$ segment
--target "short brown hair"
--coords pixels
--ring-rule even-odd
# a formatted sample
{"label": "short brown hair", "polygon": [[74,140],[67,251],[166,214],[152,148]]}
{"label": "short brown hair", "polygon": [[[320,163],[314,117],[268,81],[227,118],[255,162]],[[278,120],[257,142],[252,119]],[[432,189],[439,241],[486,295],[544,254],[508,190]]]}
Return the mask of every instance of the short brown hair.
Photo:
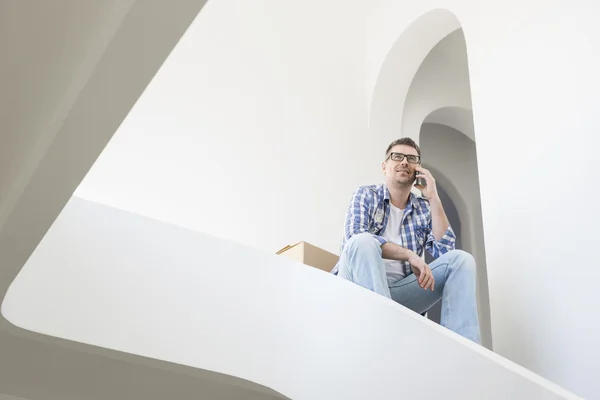
{"label": "short brown hair", "polygon": [[388,147],[385,154],[386,156],[387,157],[391,151],[394,146],[401,145],[409,146],[415,148],[420,158],[421,152],[419,147],[414,140],[408,137],[403,137],[392,142]]}

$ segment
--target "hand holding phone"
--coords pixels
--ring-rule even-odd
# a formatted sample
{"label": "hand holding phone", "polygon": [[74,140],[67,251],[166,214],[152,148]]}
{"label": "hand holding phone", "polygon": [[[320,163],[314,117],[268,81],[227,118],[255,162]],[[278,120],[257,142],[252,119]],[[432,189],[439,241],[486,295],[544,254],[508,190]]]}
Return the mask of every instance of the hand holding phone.
{"label": "hand holding phone", "polygon": [[420,190],[423,197],[429,200],[436,198],[440,199],[439,198],[436,186],[436,182],[430,171],[418,165],[417,170],[418,171],[415,175],[415,180],[416,188]]}
{"label": "hand holding phone", "polygon": [[421,188],[426,186],[427,185],[426,180],[425,178],[419,175],[418,171],[415,171],[415,176],[416,180],[415,181],[415,185],[417,188]]}

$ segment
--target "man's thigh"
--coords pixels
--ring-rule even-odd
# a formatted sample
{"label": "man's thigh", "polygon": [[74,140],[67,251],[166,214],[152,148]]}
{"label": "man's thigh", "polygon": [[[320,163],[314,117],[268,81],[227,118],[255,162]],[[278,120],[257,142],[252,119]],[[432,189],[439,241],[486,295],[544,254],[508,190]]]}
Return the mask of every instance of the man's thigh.
{"label": "man's thigh", "polygon": [[422,313],[426,311],[434,305],[441,299],[446,276],[447,263],[442,256],[429,265],[432,271],[435,281],[434,291],[424,289],[420,287],[416,276],[414,273],[403,279],[390,285],[390,290],[391,298],[398,303],[418,313]]}

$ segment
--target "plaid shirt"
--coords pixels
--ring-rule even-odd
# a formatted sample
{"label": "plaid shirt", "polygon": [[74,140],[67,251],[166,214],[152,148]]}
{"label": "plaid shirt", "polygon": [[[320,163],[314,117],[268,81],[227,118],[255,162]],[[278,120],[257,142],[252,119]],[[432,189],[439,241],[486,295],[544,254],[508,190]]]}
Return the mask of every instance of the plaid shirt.
{"label": "plaid shirt", "polygon": [[[360,186],[354,193],[346,215],[345,230],[341,248],[342,252],[348,240],[354,235],[361,233],[369,233],[383,245],[388,241],[382,235],[385,231],[390,210],[390,195],[386,184]],[[394,229],[399,229],[402,243],[396,243],[422,257],[424,248],[435,258],[455,248],[456,237],[450,225],[441,240],[437,241],[432,233],[432,221],[430,205],[428,200],[411,193],[405,209],[401,226]],[[405,261],[404,266],[405,277],[412,273],[409,262]],[[332,272],[337,274],[337,264]]]}

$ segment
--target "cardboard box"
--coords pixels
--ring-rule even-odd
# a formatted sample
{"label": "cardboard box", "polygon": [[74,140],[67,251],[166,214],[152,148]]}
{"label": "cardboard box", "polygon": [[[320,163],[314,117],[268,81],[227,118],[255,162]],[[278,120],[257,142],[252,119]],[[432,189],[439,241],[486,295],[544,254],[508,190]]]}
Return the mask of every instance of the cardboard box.
{"label": "cardboard box", "polygon": [[276,254],[281,255],[310,266],[329,272],[333,269],[338,261],[339,257],[336,255],[315,246],[309,243],[303,241],[293,245],[289,245],[279,250]]}

